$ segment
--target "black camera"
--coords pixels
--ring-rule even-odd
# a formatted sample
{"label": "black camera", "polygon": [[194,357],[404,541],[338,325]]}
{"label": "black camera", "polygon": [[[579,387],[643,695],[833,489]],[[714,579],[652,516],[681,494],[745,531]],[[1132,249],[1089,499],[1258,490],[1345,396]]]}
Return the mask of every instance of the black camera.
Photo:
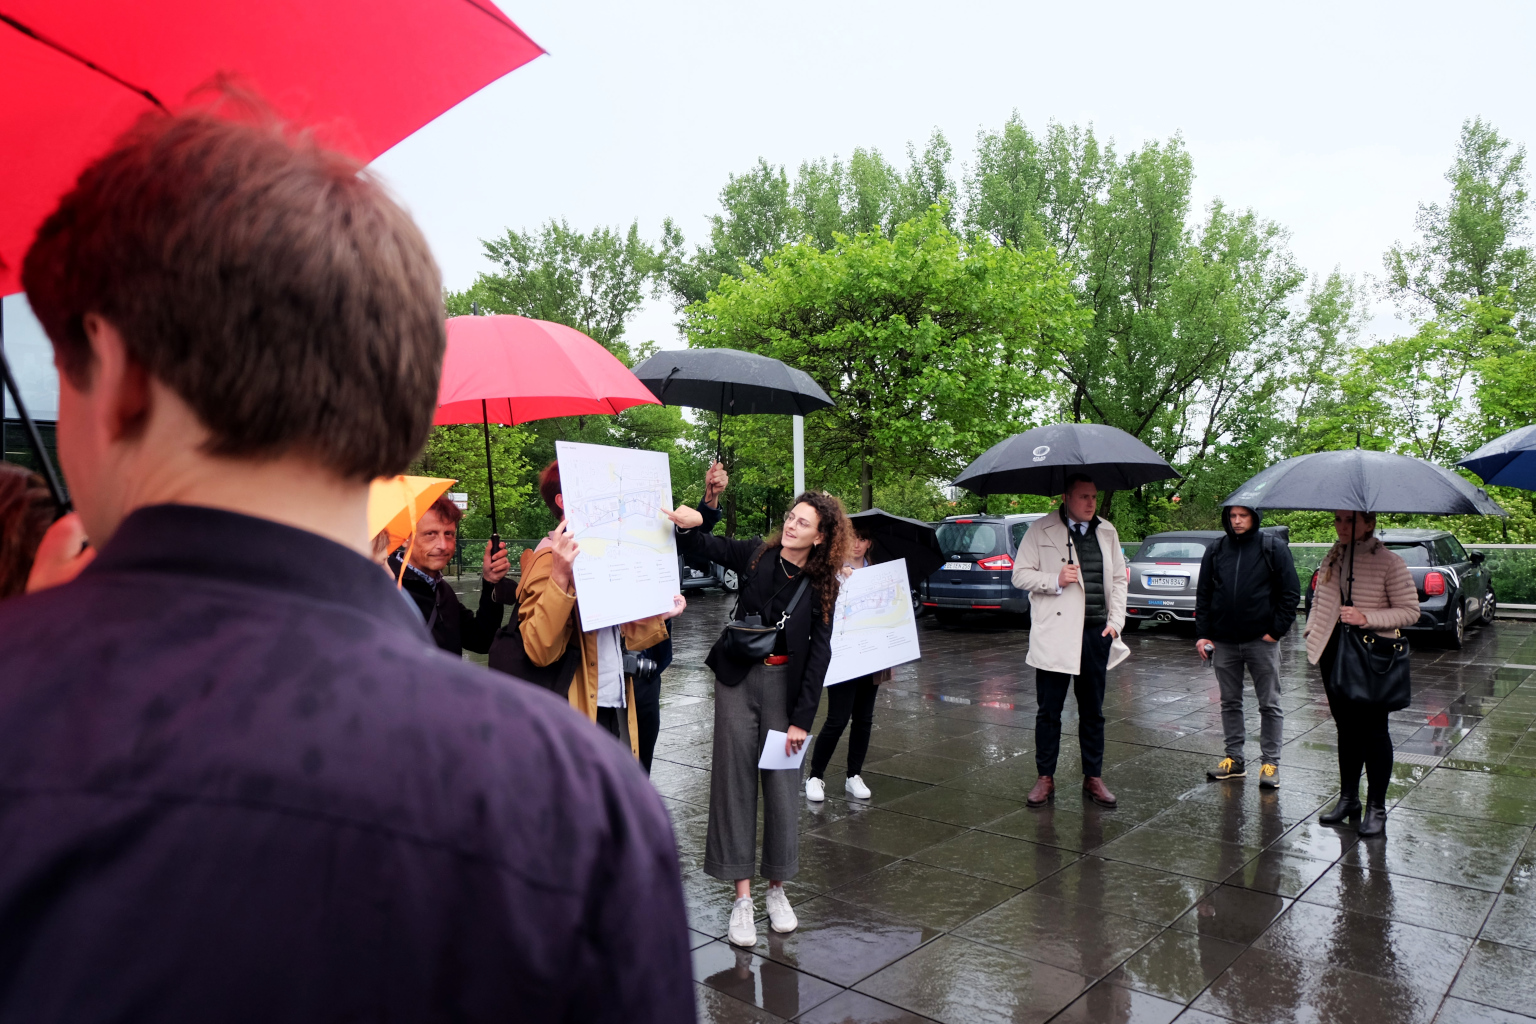
{"label": "black camera", "polygon": [[643,653],[634,651],[625,651],[623,669],[625,675],[641,678],[655,674],[658,670],[657,662]]}

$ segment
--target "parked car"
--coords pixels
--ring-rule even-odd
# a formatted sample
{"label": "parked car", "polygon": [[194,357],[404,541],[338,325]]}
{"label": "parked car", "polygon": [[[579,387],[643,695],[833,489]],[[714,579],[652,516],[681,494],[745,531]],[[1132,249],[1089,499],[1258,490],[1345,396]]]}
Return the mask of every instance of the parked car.
{"label": "parked car", "polygon": [[[1126,630],[1134,630],[1147,621],[1177,622],[1194,626],[1200,564],[1206,550],[1226,534],[1223,530],[1159,532],[1146,538],[1128,562],[1129,571]],[[1260,527],[1263,532],[1276,534],[1284,541],[1288,541],[1289,529],[1285,526]]]}
{"label": "parked car", "polygon": [[687,591],[717,587],[731,593],[736,592],[738,588],[737,576],[734,570],[730,570],[717,563],[701,560],[690,565],[683,555],[679,554],[679,579],[682,590]]}
{"label": "parked car", "polygon": [[[1468,553],[1457,539],[1447,531],[1423,529],[1387,529],[1376,532],[1379,540],[1405,560],[1417,588],[1421,614],[1418,622],[1408,630],[1428,633],[1454,650],[1462,647],[1468,625],[1492,623],[1497,603],[1490,571],[1481,552]],[[1318,576],[1315,570],[1307,589],[1306,606],[1309,613]]]}
{"label": "parked car", "polygon": [[969,611],[993,611],[1025,616],[1029,614],[1028,594],[1012,586],[1013,557],[1030,523],[1042,517],[1043,512],[1005,515],[980,514],[948,517],[936,525],[938,543],[948,561],[922,584],[919,596],[921,604],[935,613],[941,624],[954,625]]}

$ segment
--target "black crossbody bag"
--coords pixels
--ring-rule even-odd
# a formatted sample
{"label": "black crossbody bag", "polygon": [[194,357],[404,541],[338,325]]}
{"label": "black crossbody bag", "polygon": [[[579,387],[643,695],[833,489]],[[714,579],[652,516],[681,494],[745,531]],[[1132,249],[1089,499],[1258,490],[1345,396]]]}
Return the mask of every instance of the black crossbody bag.
{"label": "black crossbody bag", "polygon": [[[1366,629],[1340,622],[1332,685],[1342,699],[1349,703],[1389,712],[1405,708],[1411,703],[1410,652],[1408,641],[1400,636],[1391,638],[1382,637]],[[1349,594],[1341,593],[1342,605],[1352,606],[1354,546],[1352,541],[1350,551]]]}
{"label": "black crossbody bag", "polygon": [[773,654],[779,634],[805,593],[809,581],[802,573],[796,590],[777,623],[773,625],[764,625],[761,614],[753,613],[741,618],[739,594],[731,620],[726,626],[723,635],[726,653],[734,660],[744,662],[759,662]]}

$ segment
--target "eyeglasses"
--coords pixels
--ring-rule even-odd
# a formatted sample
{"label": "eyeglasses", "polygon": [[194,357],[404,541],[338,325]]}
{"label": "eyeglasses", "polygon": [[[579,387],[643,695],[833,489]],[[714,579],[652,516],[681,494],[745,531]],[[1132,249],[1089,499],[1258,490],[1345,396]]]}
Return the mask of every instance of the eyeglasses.
{"label": "eyeglasses", "polygon": [[817,525],[802,518],[797,518],[792,510],[784,515],[783,521],[784,525],[788,526],[792,524],[798,525],[802,530],[813,530]]}

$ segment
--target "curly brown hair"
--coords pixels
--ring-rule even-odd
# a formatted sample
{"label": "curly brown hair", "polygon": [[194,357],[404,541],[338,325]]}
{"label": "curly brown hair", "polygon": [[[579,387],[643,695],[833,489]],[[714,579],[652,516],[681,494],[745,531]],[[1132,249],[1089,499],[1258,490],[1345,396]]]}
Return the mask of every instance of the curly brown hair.
{"label": "curly brown hair", "polygon": [[[803,570],[815,588],[820,601],[824,623],[829,621],[834,608],[839,586],[841,569],[850,554],[854,529],[839,498],[824,492],[807,492],[799,495],[790,508],[805,502],[816,511],[823,542],[814,546]],[[775,531],[764,538],[749,565],[754,570],[763,554],[780,545],[782,531]]]}
{"label": "curly brown hair", "polygon": [[23,593],[39,545],[45,532],[58,516],[58,510],[42,477],[24,467],[6,462],[0,462],[0,599]]}

